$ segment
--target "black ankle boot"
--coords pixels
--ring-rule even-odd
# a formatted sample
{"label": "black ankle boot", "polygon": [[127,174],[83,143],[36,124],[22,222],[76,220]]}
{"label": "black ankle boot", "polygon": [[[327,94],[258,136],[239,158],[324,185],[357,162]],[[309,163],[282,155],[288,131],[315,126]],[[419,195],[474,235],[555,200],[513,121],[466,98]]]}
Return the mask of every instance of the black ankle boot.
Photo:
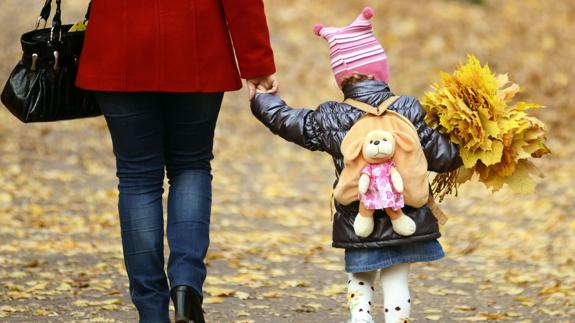
{"label": "black ankle boot", "polygon": [[200,297],[197,294],[190,286],[180,285],[181,286],[176,286],[171,289],[171,296],[175,309],[175,323],[186,323],[190,322],[197,323],[205,323]]}

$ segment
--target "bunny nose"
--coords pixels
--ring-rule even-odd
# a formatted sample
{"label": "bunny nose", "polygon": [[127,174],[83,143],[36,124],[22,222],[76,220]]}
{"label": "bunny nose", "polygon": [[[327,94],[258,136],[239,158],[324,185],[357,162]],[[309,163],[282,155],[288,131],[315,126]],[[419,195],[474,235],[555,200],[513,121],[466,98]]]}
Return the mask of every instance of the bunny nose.
{"label": "bunny nose", "polygon": [[379,145],[380,141],[378,140],[377,140],[372,143],[375,145]]}

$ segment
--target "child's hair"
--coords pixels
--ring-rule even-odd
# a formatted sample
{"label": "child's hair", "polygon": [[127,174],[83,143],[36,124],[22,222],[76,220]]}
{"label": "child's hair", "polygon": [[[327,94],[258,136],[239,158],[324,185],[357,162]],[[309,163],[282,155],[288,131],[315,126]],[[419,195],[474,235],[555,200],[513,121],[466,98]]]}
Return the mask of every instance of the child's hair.
{"label": "child's hair", "polygon": [[367,80],[374,80],[374,76],[370,75],[369,76],[364,74],[354,73],[353,75],[345,78],[341,83],[341,89],[345,91],[346,87],[359,82]]}

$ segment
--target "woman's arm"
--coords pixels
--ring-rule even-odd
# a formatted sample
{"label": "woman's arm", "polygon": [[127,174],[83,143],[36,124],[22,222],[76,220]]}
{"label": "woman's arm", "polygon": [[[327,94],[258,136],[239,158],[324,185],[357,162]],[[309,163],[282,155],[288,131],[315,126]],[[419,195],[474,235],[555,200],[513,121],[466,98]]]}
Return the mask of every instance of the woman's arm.
{"label": "woman's arm", "polygon": [[221,0],[222,2],[226,19],[239,65],[241,77],[245,79],[254,79],[259,77],[271,75],[275,73],[275,67],[273,53],[270,43],[268,26],[267,25],[263,0]]}

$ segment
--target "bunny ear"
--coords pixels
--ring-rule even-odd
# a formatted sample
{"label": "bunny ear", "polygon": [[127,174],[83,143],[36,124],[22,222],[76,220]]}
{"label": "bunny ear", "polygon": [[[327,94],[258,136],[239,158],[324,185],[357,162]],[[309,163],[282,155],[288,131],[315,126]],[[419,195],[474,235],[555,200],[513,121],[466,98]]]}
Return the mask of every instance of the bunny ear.
{"label": "bunny ear", "polygon": [[405,152],[410,152],[414,150],[415,143],[411,136],[407,133],[402,131],[395,131],[393,134],[395,141],[397,146],[403,150]]}
{"label": "bunny ear", "polygon": [[362,150],[363,146],[364,139],[360,138],[352,142],[344,147],[342,147],[342,153],[345,159],[351,161],[356,159],[360,154]]}

